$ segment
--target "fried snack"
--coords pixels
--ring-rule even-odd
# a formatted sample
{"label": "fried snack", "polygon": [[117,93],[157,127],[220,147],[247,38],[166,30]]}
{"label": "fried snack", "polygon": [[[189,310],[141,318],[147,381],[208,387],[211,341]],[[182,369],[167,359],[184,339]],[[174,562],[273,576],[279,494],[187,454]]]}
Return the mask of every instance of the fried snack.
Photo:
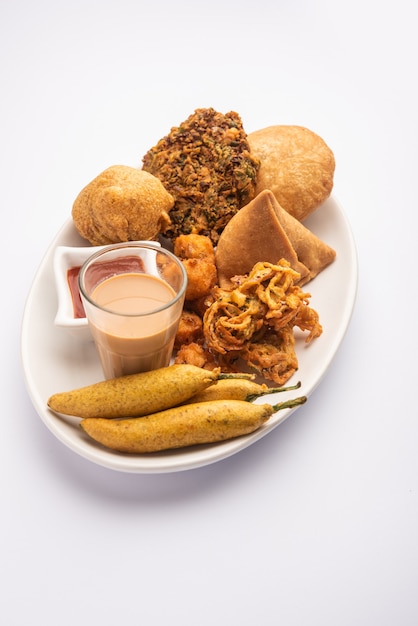
{"label": "fried snack", "polygon": [[276,263],[277,259],[284,258],[300,276],[298,285],[303,285],[311,280],[334,260],[336,256],[335,251],[280,206],[272,192],[268,190],[264,190],[234,216],[221,234],[216,251],[216,261],[219,286],[224,289],[231,289],[234,285],[233,280],[234,276],[246,275],[256,263],[263,261]]}
{"label": "fried snack", "polygon": [[177,237],[174,243],[174,252],[180,259],[189,259],[193,258],[198,259],[202,259],[206,258],[209,260],[214,262],[215,258],[215,251],[212,243],[209,237],[195,234],[191,234],[187,235],[181,235]]}
{"label": "fried snack", "polygon": [[99,245],[138,240],[155,240],[158,236],[170,223],[169,212],[174,204],[174,200],[157,177],[136,168],[122,165],[116,165],[108,168],[91,181],[78,195],[72,207],[72,217],[78,233],[93,245]]}
{"label": "fried snack", "polygon": [[231,350],[241,350],[245,344],[266,325],[277,332],[287,325],[299,326],[299,321],[303,319],[303,330],[310,330],[305,342],[309,342],[315,337],[320,335],[322,331],[317,313],[313,309],[309,309],[309,315],[306,311],[310,294],[305,293],[296,283],[299,277],[286,260],[282,259],[276,264],[266,263],[257,263],[246,279],[232,291],[218,290],[218,297],[204,315],[204,334],[208,346],[221,354]]}
{"label": "fried snack", "polygon": [[220,367],[209,372],[187,364],[177,364],[150,371],[110,379],[91,384],[84,387],[54,394],[48,399],[47,404],[50,409],[59,413],[81,417],[107,418],[126,417],[137,417],[160,411],[184,402],[191,397],[217,381],[221,376]]}
{"label": "fried snack", "polygon": [[292,376],[298,367],[293,330],[295,326],[310,332],[306,338],[307,344],[323,333],[317,312],[308,306],[310,294],[304,292],[298,285],[299,276],[284,258],[277,263],[257,263],[249,274],[237,287],[230,291],[217,290],[217,298],[205,313],[204,320],[204,335],[207,349],[216,354],[243,359],[249,366],[258,370],[264,377],[281,385]]}
{"label": "fried snack", "polygon": [[181,315],[178,328],[175,339],[174,347],[179,348],[185,344],[188,344],[202,339],[203,335],[203,321],[201,317],[195,313],[184,309]]}
{"label": "fried snack", "polygon": [[191,234],[189,235],[181,235],[176,238],[174,244],[174,253],[182,262],[186,270],[188,279],[185,297],[186,301],[199,299],[208,295],[210,291],[217,283],[217,271],[215,261],[215,252],[210,238],[202,235]]}
{"label": "fried snack", "polygon": [[267,379],[272,380],[278,385],[282,385],[298,370],[298,361],[295,350],[295,341],[293,329],[289,324],[277,332],[266,331],[257,341],[248,342],[241,351],[241,357],[249,366],[257,371]]}
{"label": "fried snack", "polygon": [[253,155],[260,160],[260,166],[257,177],[256,195],[265,189],[271,190],[279,203],[286,211],[301,222],[330,196],[332,190],[335,167],[334,154],[322,138],[308,129],[300,126],[275,125],[258,130],[248,135],[248,141]]}
{"label": "fried snack", "polygon": [[300,382],[295,385],[287,387],[268,387],[265,383],[261,384],[255,382],[251,380],[234,378],[230,379],[226,378],[216,382],[216,384],[197,394],[184,404],[200,402],[206,402],[215,400],[232,399],[252,402],[265,395],[284,392],[300,388],[301,384]]}
{"label": "fried snack", "polygon": [[276,385],[281,386],[295,373],[298,367],[298,362],[295,350],[295,345],[293,329],[289,326],[276,333],[263,328],[256,340],[245,342],[241,350],[231,350],[223,354],[209,348],[202,342],[194,342],[182,345],[175,357],[175,364],[188,364],[208,370],[220,368],[223,373],[238,373],[242,368],[244,363],[264,379],[273,381]]}
{"label": "fried snack", "polygon": [[137,419],[112,420],[96,419],[84,419],[79,426],[93,439],[108,448],[127,453],[149,453],[201,444],[205,444],[223,441],[254,432],[272,416],[275,411],[296,406],[305,402],[306,396],[272,406],[268,404],[254,404],[239,400],[219,400],[190,404],[173,408]]}
{"label": "fried snack", "polygon": [[[219,359],[209,350],[208,350],[201,340],[188,343],[184,343],[178,350],[175,356],[174,363],[177,364],[183,365],[187,364],[207,370],[213,370],[219,368]],[[222,367],[222,371],[230,371],[229,368]]]}
{"label": "fried snack", "polygon": [[211,108],[202,108],[197,110],[178,127],[173,127],[168,135],[160,140],[143,158],[143,169],[158,177],[175,200],[174,206],[170,213],[172,223],[165,229],[165,235],[172,240],[182,234],[202,234],[208,236],[215,245],[223,229],[230,219],[237,211],[254,197],[259,160],[252,156],[240,116],[235,112],[220,113]]}
{"label": "fried snack", "polygon": [[203,317],[206,311],[211,305],[214,301],[215,297],[211,289],[211,293],[201,298],[194,300],[190,300],[186,302],[187,308],[192,312],[196,314],[203,319]]}
{"label": "fried snack", "polygon": [[209,370],[219,367],[222,372],[242,372],[242,362],[265,378],[281,386],[295,373],[298,367],[298,361],[295,349],[294,327],[298,327],[302,331],[309,331],[305,341],[309,343],[315,338],[321,335],[322,329],[317,312],[309,306],[310,294],[303,291],[298,284],[299,274],[292,269],[288,261],[282,259],[275,264],[258,262],[247,276],[243,276],[234,288],[228,291],[217,287],[213,291],[214,298],[204,314],[203,321],[203,339],[193,342],[181,345],[175,358],[175,363],[190,364]]}

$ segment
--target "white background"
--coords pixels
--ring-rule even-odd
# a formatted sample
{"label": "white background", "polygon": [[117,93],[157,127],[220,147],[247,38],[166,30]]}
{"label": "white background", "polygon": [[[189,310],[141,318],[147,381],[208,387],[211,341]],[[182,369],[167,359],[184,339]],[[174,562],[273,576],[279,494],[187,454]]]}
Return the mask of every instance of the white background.
{"label": "white background", "polygon": [[[415,626],[418,622],[418,426],[416,400],[416,174],[418,147],[418,107],[416,22],[413,2],[257,0],[190,2],[107,0],[3,0],[0,9],[2,308],[0,569],[2,621],[9,626],[96,624],[196,625],[370,626]],[[46,249],[65,220],[80,189],[105,168],[116,163],[138,165],[147,149],[199,106],[240,112],[247,132],[272,124],[301,124],[320,134],[334,151],[337,163],[334,192],[345,209],[357,244],[360,271],[357,302],[350,327],[329,372],[307,403],[263,440],[231,458],[204,468],[167,475],[133,475],[102,468],[76,455],[56,440],[36,414],[25,389],[20,359],[20,328],[26,297]]]}

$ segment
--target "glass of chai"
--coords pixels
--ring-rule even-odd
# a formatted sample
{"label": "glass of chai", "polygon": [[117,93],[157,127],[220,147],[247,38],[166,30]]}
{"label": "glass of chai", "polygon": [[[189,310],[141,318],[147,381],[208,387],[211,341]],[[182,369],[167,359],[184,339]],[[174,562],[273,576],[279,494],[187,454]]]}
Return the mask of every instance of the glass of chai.
{"label": "glass of chai", "polygon": [[99,354],[104,373],[106,379],[159,368],[169,365],[173,350],[175,337],[183,307],[187,282],[187,275],[183,265],[177,257],[157,244],[138,242],[129,242],[108,246],[92,255],[82,266],[79,275],[79,289],[91,332]]}

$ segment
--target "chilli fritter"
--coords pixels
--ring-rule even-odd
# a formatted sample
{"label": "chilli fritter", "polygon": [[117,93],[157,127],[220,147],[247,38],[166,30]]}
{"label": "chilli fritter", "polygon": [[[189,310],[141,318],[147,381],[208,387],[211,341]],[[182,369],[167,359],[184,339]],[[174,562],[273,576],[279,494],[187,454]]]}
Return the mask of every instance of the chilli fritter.
{"label": "chilli fritter", "polygon": [[220,113],[211,108],[196,109],[179,127],[173,127],[170,133],[149,150],[143,158],[143,169],[159,178],[167,190],[174,198],[174,206],[170,213],[171,223],[165,231],[167,237],[174,240],[178,235],[191,233],[207,235],[215,245],[223,229],[234,214],[254,197],[259,160],[252,155],[245,131],[240,117],[236,112]]}

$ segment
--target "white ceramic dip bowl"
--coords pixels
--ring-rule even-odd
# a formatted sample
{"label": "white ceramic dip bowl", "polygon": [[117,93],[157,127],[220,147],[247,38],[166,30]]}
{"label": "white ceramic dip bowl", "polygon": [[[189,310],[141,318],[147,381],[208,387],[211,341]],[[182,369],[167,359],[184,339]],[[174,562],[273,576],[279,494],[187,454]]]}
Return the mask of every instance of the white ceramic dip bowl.
{"label": "white ceramic dip bowl", "polygon": [[[62,246],[57,246],[54,253],[53,262],[53,269],[58,302],[57,312],[54,321],[55,326],[62,328],[71,334],[71,336],[80,341],[93,341],[86,317],[75,317],[73,297],[70,287],[68,277],[68,271],[74,268],[80,268],[89,257],[107,246],[88,246],[84,247]],[[144,243],[150,243],[154,245],[160,245],[157,241],[150,242],[146,241]]]}

